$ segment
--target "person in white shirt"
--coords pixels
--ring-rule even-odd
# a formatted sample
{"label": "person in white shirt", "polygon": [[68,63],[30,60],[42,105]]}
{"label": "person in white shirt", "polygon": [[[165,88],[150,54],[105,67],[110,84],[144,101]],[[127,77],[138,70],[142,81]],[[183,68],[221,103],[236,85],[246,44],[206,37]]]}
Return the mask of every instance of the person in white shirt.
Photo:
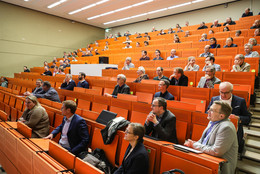
{"label": "person in white shirt", "polygon": [[245,53],[245,57],[247,58],[252,57],[259,57],[259,53],[256,51],[252,51],[253,47],[251,44],[245,44],[244,49]]}
{"label": "person in white shirt", "polygon": [[167,56],[167,60],[173,60],[174,58],[178,58],[178,56],[176,56],[176,50],[174,49],[171,50],[171,54],[168,58]]}
{"label": "person in white shirt", "polygon": [[188,64],[185,66],[184,71],[199,71],[199,65],[195,64],[196,60],[195,61],[195,57],[191,56],[188,58]]}
{"label": "person in white shirt", "polygon": [[124,70],[129,70],[130,68],[134,68],[135,67],[133,63],[131,63],[131,59],[132,61],[131,57],[127,57],[123,68],[121,69]]}

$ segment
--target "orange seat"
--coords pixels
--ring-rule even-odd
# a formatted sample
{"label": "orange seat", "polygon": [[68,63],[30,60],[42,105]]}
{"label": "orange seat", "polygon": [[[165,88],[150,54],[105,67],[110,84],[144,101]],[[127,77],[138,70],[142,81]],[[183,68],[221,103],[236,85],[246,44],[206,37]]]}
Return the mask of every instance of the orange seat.
{"label": "orange seat", "polygon": [[103,109],[104,110],[107,110],[108,109],[108,105],[103,104],[94,102],[92,104],[92,109],[91,110],[95,112],[101,113]]}
{"label": "orange seat", "polygon": [[84,174],[88,173],[95,174],[104,174],[104,172],[95,167],[87,162],[84,161],[78,158],[76,158],[75,163],[75,174]]}
{"label": "orange seat", "polygon": [[114,90],[113,88],[104,88],[104,94],[107,93],[112,95],[112,94]]}
{"label": "orange seat", "polygon": [[217,56],[230,56],[235,57],[235,56],[238,52],[238,48],[237,47],[234,47],[230,48],[218,48],[217,51]]}
{"label": "orange seat", "polygon": [[78,99],[78,106],[77,107],[82,109],[89,110],[90,110],[90,106],[91,102],[86,100],[80,99]]}
{"label": "orange seat", "polygon": [[167,106],[169,107],[181,109],[192,111],[196,111],[196,105],[194,104],[184,102],[171,100],[167,100]]}
{"label": "orange seat", "polygon": [[74,87],[74,91],[77,92],[83,92],[84,93],[85,92],[85,88],[79,87]]}
{"label": "orange seat", "polygon": [[177,120],[176,121],[176,133],[179,145],[180,144],[184,144],[185,140],[186,140],[187,130],[188,123],[186,122],[181,121]]}
{"label": "orange seat", "polygon": [[5,111],[0,110],[0,119],[3,121],[7,121],[8,117],[7,113],[3,112]]}
{"label": "orange seat", "polygon": [[54,126],[55,128],[59,126],[62,122],[64,118],[65,117],[61,115],[56,113],[54,122]]}
{"label": "orange seat", "polygon": [[145,122],[148,114],[136,111],[132,111],[130,122],[139,123],[143,125],[144,125]]}
{"label": "orange seat", "polygon": [[27,138],[31,138],[32,134],[32,129],[28,127],[28,126],[21,122],[17,122],[17,131],[23,135],[23,136]]}
{"label": "orange seat", "polygon": [[118,94],[117,97],[119,99],[131,101],[137,101],[137,96],[128,94]]}
{"label": "orange seat", "polygon": [[137,92],[136,91],[137,101],[142,102],[148,103],[148,104],[152,103],[153,98],[153,94],[149,93]]}
{"label": "orange seat", "polygon": [[116,113],[117,113],[117,117],[120,117],[118,116],[123,117],[127,120],[128,116],[128,110],[126,109],[121,108],[113,106],[110,106],[110,111]]}
{"label": "orange seat", "polygon": [[196,99],[186,98],[182,97],[181,100],[182,102],[191,103],[196,105],[196,111],[199,111],[204,113],[206,108],[206,100],[202,100]]}

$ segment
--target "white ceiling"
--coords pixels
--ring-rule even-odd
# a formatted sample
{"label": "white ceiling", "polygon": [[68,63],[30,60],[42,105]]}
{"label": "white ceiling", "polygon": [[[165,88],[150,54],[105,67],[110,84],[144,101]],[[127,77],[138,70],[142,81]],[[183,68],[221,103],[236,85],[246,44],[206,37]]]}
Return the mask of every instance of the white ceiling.
{"label": "white ceiling", "polygon": [[68,13],[81,8],[100,1],[102,0],[68,0],[63,3],[52,8],[46,8],[50,5],[61,0],[28,0],[27,2],[23,0],[1,0],[3,1],[20,6],[38,11],[57,16],[68,19],[103,28],[109,28],[132,23],[160,17],[183,12],[197,9],[211,6],[225,3],[234,1],[236,0],[206,0],[188,5],[171,9],[151,14],[147,14],[143,16],[133,18],[104,25],[104,23],[121,19],[161,9],[184,3],[190,2],[195,0],[154,0],[148,3],[118,12],[90,20],[87,20],[87,18],[102,14],[108,12],[131,5],[142,2],[147,0],[111,0],[74,14],[70,15]]}

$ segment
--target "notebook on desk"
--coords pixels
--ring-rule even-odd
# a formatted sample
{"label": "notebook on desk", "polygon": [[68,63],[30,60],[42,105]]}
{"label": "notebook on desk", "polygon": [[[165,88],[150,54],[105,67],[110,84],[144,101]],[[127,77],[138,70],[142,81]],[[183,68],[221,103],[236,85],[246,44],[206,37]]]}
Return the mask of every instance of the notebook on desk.
{"label": "notebook on desk", "polygon": [[202,152],[188,147],[186,146],[181,145],[177,144],[174,144],[173,147],[177,150],[183,151],[186,152],[192,152],[198,154],[198,153],[202,153]]}

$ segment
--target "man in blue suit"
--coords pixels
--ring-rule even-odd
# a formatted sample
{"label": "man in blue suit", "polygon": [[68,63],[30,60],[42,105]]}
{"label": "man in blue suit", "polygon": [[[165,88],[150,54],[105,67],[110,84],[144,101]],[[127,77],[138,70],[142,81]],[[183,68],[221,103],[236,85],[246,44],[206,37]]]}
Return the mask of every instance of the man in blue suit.
{"label": "man in blue suit", "polygon": [[218,96],[212,97],[211,101],[207,109],[207,112],[215,100],[221,100],[229,104],[232,108],[232,112],[231,116],[236,117],[239,119],[237,134],[239,146],[239,152],[240,154],[243,150],[244,144],[243,136],[244,134],[243,129],[243,125],[247,125],[250,123],[251,119],[251,114],[252,113],[248,112],[245,99],[242,98],[234,95],[232,93],[233,89],[233,85],[229,82],[221,82],[219,88],[220,96]]}
{"label": "man in blue suit", "polygon": [[156,92],[154,96],[154,98],[161,97],[167,100],[174,100],[174,96],[170,93],[167,91],[168,87],[169,87],[170,83],[169,81],[165,79],[161,79],[158,85],[159,92]]}
{"label": "man in blue suit", "polygon": [[59,144],[63,147],[68,150],[75,155],[79,155],[81,152],[86,151],[87,145],[89,141],[88,127],[84,119],[75,113],[77,108],[77,106],[75,102],[71,100],[66,100],[68,101],[64,101],[61,109],[63,117],[64,116],[65,116],[62,122],[62,124],[58,126],[55,130],[53,130],[51,134],[44,138],[52,139],[59,133],[61,133],[61,138],[60,136]]}
{"label": "man in blue suit", "polygon": [[70,74],[66,74],[65,78],[62,84],[61,85],[60,89],[64,89],[73,91],[74,87],[76,87],[76,84],[74,80],[72,80],[72,75]]}

